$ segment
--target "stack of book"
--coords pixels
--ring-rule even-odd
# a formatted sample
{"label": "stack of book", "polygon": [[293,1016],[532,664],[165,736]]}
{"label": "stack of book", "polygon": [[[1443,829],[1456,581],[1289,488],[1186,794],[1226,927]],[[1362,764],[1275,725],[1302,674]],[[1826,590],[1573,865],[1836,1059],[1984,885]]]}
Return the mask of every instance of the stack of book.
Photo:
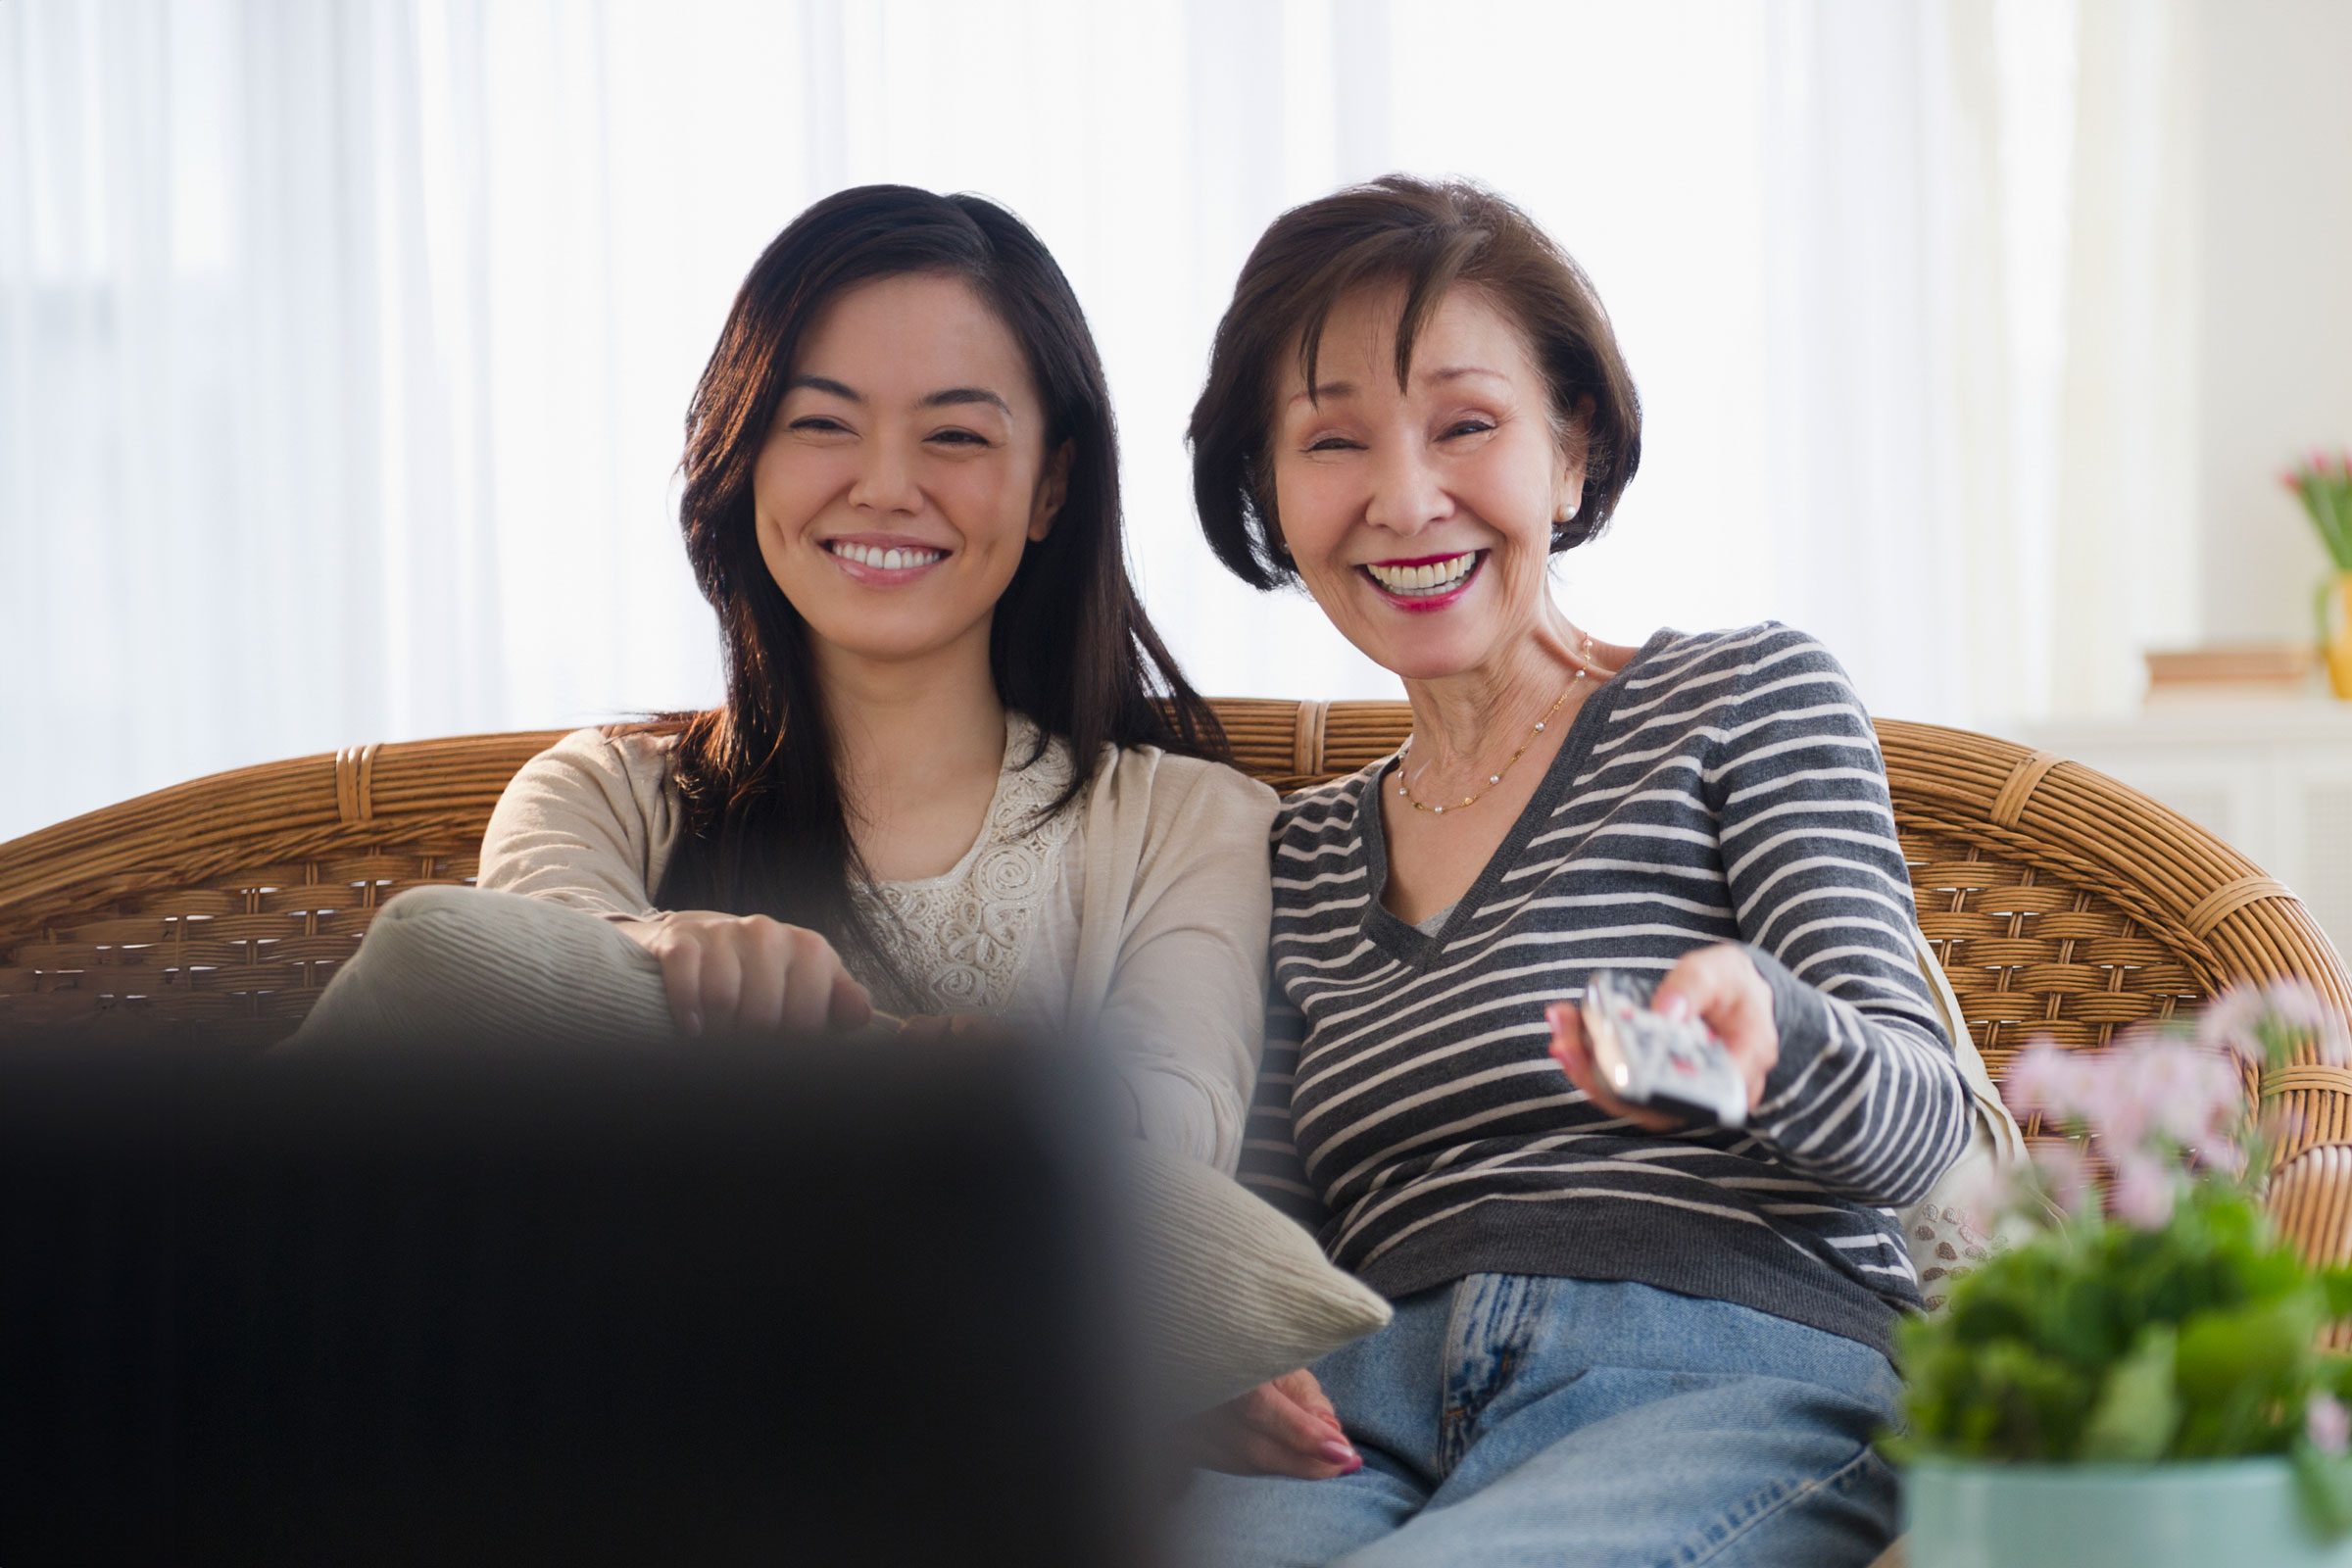
{"label": "stack of book", "polygon": [[2319,662],[2316,649],[2309,644],[2281,643],[2210,646],[2183,650],[2148,651],[2144,656],[2148,678],[2146,701],[2152,704],[2201,700],[2298,699],[2312,695],[2318,688]]}

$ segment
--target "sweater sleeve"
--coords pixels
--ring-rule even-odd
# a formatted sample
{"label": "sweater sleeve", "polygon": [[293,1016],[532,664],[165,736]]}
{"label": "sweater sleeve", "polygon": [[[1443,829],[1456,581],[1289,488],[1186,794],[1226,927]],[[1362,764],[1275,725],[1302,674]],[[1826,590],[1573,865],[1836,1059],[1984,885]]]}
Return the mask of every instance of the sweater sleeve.
{"label": "sweater sleeve", "polygon": [[1146,1139],[1229,1172],[1235,1167],[1261,1049],[1271,897],[1266,845],[1277,803],[1270,789],[1223,766],[1163,758],[1155,771],[1152,803],[1115,970],[1101,1018],[1107,1037],[1122,1049],[1122,1068]]}
{"label": "sweater sleeve", "polygon": [[493,811],[482,841],[477,886],[544,899],[608,919],[651,918],[655,913],[649,889],[654,844],[663,825],[649,820],[646,784],[618,744],[591,728],[571,733],[525,764],[511,780]]}
{"label": "sweater sleeve", "polygon": [[1295,1143],[1291,1099],[1305,1032],[1305,1019],[1275,982],[1268,989],[1263,1059],[1249,1113],[1238,1172],[1241,1185],[1318,1236],[1332,1217],[1310,1182]]}
{"label": "sweater sleeve", "polygon": [[1784,1163],[1855,1201],[1897,1208],[1920,1200],[1965,1149],[1969,1133],[1969,1098],[1945,1033],[1914,961],[1915,909],[1875,731],[1842,667],[1818,642],[1778,626],[1748,667],[1706,780],[1737,921],[1750,957],[1772,991],[1781,1053],[1754,1114],[1755,1132]]}

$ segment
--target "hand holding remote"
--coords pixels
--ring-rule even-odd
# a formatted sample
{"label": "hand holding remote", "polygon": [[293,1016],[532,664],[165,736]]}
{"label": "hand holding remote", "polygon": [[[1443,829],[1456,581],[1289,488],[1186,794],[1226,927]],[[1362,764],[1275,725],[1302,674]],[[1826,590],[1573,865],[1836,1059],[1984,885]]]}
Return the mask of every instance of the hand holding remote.
{"label": "hand holding remote", "polygon": [[[1770,989],[1741,947],[1721,944],[1686,954],[1661,981],[1651,999],[1651,1008],[1670,1017],[1697,1018],[1715,1035],[1746,1088],[1745,1108],[1751,1114],[1762,1099],[1765,1080],[1778,1061],[1779,1042]],[[1630,1103],[1610,1091],[1594,1061],[1577,1005],[1565,1002],[1551,1004],[1546,1014],[1553,1031],[1550,1053],[1573,1083],[1607,1113],[1649,1131],[1673,1131],[1691,1126],[1695,1118]]]}

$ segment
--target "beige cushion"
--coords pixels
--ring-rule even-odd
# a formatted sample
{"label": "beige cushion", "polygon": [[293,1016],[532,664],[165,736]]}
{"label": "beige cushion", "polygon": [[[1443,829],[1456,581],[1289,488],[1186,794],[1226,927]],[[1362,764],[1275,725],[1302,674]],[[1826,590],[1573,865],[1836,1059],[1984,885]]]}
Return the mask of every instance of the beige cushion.
{"label": "beige cushion", "polygon": [[658,960],[610,922],[540,899],[462,887],[432,886],[402,892],[380,909],[356,955],[325,988],[298,1033],[279,1050],[304,1049],[339,1035],[425,1043],[489,1037],[598,1045],[646,1043],[675,1036]]}
{"label": "beige cushion", "polygon": [[1192,1159],[1140,1145],[1138,1258],[1153,1407],[1173,1415],[1202,1410],[1387,1324],[1393,1313],[1384,1298],[1330,1262],[1306,1231],[1229,1178]]}
{"label": "beige cushion", "polygon": [[[658,962],[609,921],[544,900],[475,889],[433,887],[411,890],[386,903],[355,956],[326,988],[302,1030],[280,1050],[313,1050],[341,1036],[423,1043],[500,1037],[570,1043],[657,1043],[675,1035]],[[1391,1309],[1380,1297],[1330,1263],[1305,1232],[1223,1174],[1186,1157],[1141,1144],[1132,1173],[1134,1248],[1151,1407],[1169,1415],[1200,1411],[1387,1323]]]}
{"label": "beige cushion", "polygon": [[1953,1284],[1984,1261],[1997,1246],[1993,1238],[1968,1223],[1970,1207],[1988,1190],[1991,1175],[2023,1162],[2027,1156],[2024,1136],[2007,1109],[1976,1047],[1953,989],[1926,943],[1915,942],[1915,957],[1952,1041],[1961,1074],[1970,1091],[1973,1114],[1972,1136],[1967,1150],[1922,1201],[1901,1212],[1900,1219],[1928,1311],[1941,1308]]}

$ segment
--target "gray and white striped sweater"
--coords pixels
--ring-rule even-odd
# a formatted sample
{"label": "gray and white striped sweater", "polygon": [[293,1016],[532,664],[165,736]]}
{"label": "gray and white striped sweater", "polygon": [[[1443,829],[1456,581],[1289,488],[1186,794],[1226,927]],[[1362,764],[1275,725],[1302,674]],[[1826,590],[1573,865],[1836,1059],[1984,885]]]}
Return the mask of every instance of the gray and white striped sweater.
{"label": "gray and white striped sweater", "polygon": [[[1919,1303],[1918,1284],[1891,1210],[1919,1200],[1966,1147],[1970,1108],[1950,1046],[1914,961],[1915,915],[1874,731],[1841,667],[1816,641],[1779,623],[1697,636],[1663,630],[1584,705],[1547,774],[1494,858],[1433,937],[1382,906],[1386,867],[1377,788],[1392,760],[1289,799],[1274,828],[1272,975],[1266,1058],[1244,1158],[1244,1181],[1317,1227],[1332,1257],[1392,1298],[1486,1270],[1630,1281],[1752,1307],[1886,1348],[1896,1310]],[[1653,1135],[1603,1114],[1567,1081],[1547,1054],[1546,1004],[1577,997],[1593,969],[1662,972],[1691,948],[1742,942],[1773,990],[1781,1053],[1750,1129]]]}

